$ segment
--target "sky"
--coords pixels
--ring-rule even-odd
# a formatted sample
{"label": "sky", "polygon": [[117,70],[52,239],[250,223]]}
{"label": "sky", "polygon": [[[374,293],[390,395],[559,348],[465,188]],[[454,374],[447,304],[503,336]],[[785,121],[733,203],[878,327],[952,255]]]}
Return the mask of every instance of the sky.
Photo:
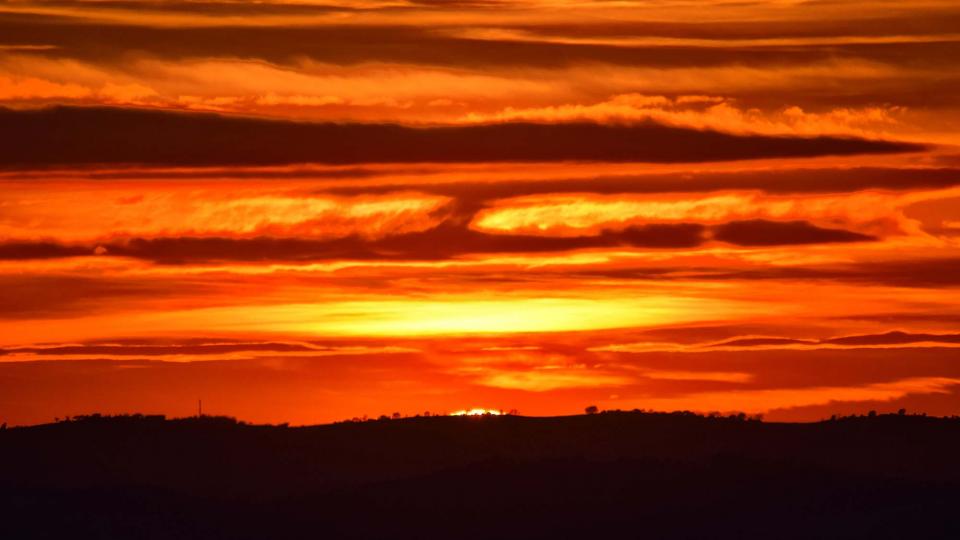
{"label": "sky", "polygon": [[159,1],[145,0],[5,0],[0,9],[0,423],[35,424],[77,414],[138,412],[185,416],[203,411],[255,422],[310,424],[384,414],[448,413],[477,407],[539,415],[581,414],[585,407],[761,414],[768,420],[807,421],[874,410],[960,415],[960,6],[953,0],[746,0],[396,0]]}

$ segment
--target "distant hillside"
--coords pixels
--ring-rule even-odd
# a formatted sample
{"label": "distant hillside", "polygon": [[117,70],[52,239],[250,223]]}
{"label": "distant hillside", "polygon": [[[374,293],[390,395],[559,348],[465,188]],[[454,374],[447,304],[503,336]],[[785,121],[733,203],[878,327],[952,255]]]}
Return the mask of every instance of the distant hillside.
{"label": "distant hillside", "polygon": [[897,415],[842,419],[812,424],[777,424],[733,418],[706,418],[690,414],[604,413],[594,415],[550,418],[504,417],[429,417],[304,427],[252,426],[221,418],[167,420],[160,417],[95,418],[0,431],[1,495],[0,538],[744,538],[960,538],[960,420]]}

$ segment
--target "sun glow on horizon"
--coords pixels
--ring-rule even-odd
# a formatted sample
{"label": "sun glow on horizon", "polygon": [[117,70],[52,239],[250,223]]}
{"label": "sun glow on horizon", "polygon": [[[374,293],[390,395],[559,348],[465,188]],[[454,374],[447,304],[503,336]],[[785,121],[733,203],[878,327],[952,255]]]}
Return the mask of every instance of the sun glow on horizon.
{"label": "sun glow on horizon", "polygon": [[467,410],[461,410],[450,413],[450,416],[483,416],[487,415],[498,416],[505,414],[499,410],[480,408],[474,408]]}

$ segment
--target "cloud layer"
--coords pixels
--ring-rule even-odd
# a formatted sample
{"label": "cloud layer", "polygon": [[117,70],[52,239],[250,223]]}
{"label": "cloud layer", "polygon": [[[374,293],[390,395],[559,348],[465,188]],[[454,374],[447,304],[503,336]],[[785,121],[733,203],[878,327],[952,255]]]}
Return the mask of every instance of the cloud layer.
{"label": "cloud layer", "polygon": [[0,4],[0,421],[18,424],[89,412],[192,414],[198,396],[211,411],[257,421],[307,423],[386,413],[498,408],[542,415],[578,413],[586,406],[762,413],[779,420],[809,420],[870,410],[960,414],[960,167],[960,9],[950,0],[902,2],[552,1],[127,1],[30,0]]}
{"label": "cloud layer", "polygon": [[578,161],[681,162],[922,151],[923,146],[901,143],[832,138],[794,139],[758,136],[744,137],[646,124],[631,126],[605,126],[594,124],[503,124],[461,127],[412,128],[395,125],[301,123],[115,109],[54,108],[36,111],[0,111],[3,122],[0,135],[11,142],[3,152],[0,164],[9,167],[34,167],[76,165],[143,164],[169,166],[228,165],[264,165],[306,162],[338,164],[400,162]]}

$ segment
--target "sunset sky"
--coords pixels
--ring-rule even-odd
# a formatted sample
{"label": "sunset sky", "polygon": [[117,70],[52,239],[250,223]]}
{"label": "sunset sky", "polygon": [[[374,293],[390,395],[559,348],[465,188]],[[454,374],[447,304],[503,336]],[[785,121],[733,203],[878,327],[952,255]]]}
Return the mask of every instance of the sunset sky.
{"label": "sunset sky", "polygon": [[291,0],[287,1],[5,0],[0,12],[0,423],[33,424],[72,414],[138,412],[190,416],[202,397],[205,411],[257,422],[318,423],[386,413],[450,412],[477,407],[550,415],[581,413],[584,407],[762,413],[770,420],[808,421],[877,409],[960,415],[960,4],[955,0],[622,0]]}

